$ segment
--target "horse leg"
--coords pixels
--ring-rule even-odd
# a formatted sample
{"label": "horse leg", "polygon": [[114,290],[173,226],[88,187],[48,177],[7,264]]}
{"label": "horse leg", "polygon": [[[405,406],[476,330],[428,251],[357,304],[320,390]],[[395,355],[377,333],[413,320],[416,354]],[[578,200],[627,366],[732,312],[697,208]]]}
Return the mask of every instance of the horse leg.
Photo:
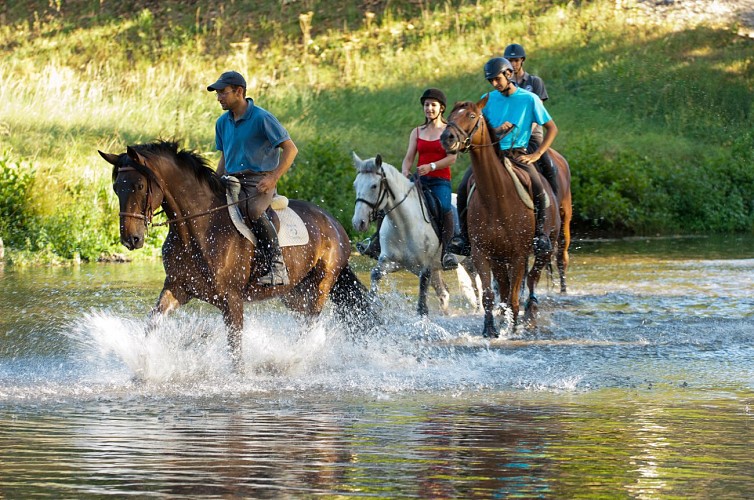
{"label": "horse leg", "polygon": [[484,311],[484,322],[482,334],[483,338],[498,338],[499,334],[494,322],[495,293],[492,284],[492,273],[489,266],[483,256],[475,256],[474,260],[474,264],[482,284],[482,304]]}
{"label": "horse leg", "polygon": [[449,297],[450,295],[446,283],[445,283],[439,270],[435,270],[431,272],[430,279],[432,285],[440,302],[440,307],[443,314],[447,314],[449,306]]}
{"label": "horse leg", "polygon": [[234,371],[241,372],[243,367],[242,360],[242,348],[243,312],[243,300],[239,297],[232,297],[226,296],[223,301],[220,307],[227,330],[227,338],[231,356],[231,360]]}
{"label": "horse leg", "polygon": [[570,233],[570,215],[565,210],[561,210],[561,228],[557,253],[557,265],[559,273],[560,283],[560,294],[567,294],[566,277],[566,273],[569,262],[569,256],[568,249],[570,245],[571,236]]}
{"label": "horse leg", "polygon": [[374,294],[378,293],[379,281],[386,275],[391,272],[401,269],[400,266],[395,263],[380,258],[376,266],[371,270],[370,277],[370,291]]}
{"label": "horse leg", "polygon": [[495,324],[493,312],[495,304],[495,296],[494,292],[490,286],[486,286],[483,291],[483,296],[482,300],[484,311],[484,320],[482,336],[485,338],[498,338],[499,334]]}
{"label": "horse leg", "polygon": [[398,269],[397,265],[384,259],[377,259],[377,265],[372,268],[372,272],[369,273],[369,292],[376,293],[380,286],[380,281],[385,275]]}
{"label": "horse leg", "polygon": [[146,334],[153,332],[162,321],[165,316],[188,301],[186,294],[178,291],[174,291],[169,288],[165,287],[161,292],[155,305],[149,313],[148,322],[146,330]]}
{"label": "horse leg", "polygon": [[509,320],[510,320],[507,331],[514,331],[518,323],[518,313],[520,301],[519,294],[519,288],[523,276],[518,274],[515,270],[517,266],[506,264],[499,264],[494,267],[493,273],[496,279],[500,301],[504,301],[510,312]]}
{"label": "horse leg", "polygon": [[478,311],[481,306],[480,286],[477,282],[477,274],[471,263],[471,258],[466,258],[461,261],[459,266],[456,271],[460,290],[474,311]]}
{"label": "horse leg", "polygon": [[329,296],[331,290],[337,278],[337,274],[332,270],[328,270],[323,262],[319,262],[289,293],[281,298],[284,305],[289,309],[313,319],[319,315],[323,309]]}
{"label": "horse leg", "polygon": [[428,315],[427,297],[430,278],[430,271],[427,269],[423,269],[419,274],[419,298],[418,302],[417,311],[420,316],[424,317]]}
{"label": "horse leg", "polygon": [[524,320],[528,327],[532,329],[536,328],[536,318],[538,314],[538,299],[536,295],[536,287],[540,279],[542,270],[550,261],[552,256],[551,253],[547,255],[535,258],[534,263],[528,273],[527,280],[527,284],[529,291],[529,295],[525,307],[525,313]]}

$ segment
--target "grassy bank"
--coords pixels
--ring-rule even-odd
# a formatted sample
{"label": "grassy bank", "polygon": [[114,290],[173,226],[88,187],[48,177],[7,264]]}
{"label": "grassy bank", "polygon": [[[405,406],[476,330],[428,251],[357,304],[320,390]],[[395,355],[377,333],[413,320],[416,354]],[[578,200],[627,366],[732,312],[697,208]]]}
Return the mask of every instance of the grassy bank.
{"label": "grassy bank", "polygon": [[[0,235],[15,256],[92,259],[118,250],[117,204],[109,185],[109,167],[95,151],[121,152],[130,144],[170,137],[214,160],[213,125],[221,110],[205,86],[224,70],[232,67],[248,75],[249,95],[280,118],[300,148],[299,158],[280,188],[288,195],[312,200],[333,212],[349,231],[353,204],[351,150],[366,158],[380,152],[394,166],[401,162],[410,129],[422,120],[418,97],[427,85],[445,89],[450,101],[476,98],[489,89],[480,72],[484,62],[514,40],[528,48],[527,70],[544,77],[551,99],[546,103],[561,131],[554,146],[569,159],[574,177],[575,232],[605,231],[635,233],[749,232],[754,226],[754,157],[751,125],[754,82],[754,42],[737,36],[732,26],[664,26],[646,18],[627,1],[616,11],[614,2],[527,2],[519,1],[377,2],[295,1],[210,3],[202,1],[134,2],[127,10],[118,2],[86,0],[50,2],[19,1],[3,8],[0,35],[0,193],[12,193],[0,202]],[[454,169],[456,182],[469,162],[464,156]],[[162,233],[152,232],[152,247],[160,245]]]}

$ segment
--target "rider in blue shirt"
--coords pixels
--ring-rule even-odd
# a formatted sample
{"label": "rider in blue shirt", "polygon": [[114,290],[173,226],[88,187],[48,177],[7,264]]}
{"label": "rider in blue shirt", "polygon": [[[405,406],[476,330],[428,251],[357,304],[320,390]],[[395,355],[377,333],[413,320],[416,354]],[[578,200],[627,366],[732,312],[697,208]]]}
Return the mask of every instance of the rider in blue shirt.
{"label": "rider in blue shirt", "polygon": [[246,97],[246,82],[242,75],[234,71],[229,71],[222,74],[216,82],[207,87],[207,91],[215,91],[218,101],[226,112],[217,119],[215,127],[215,138],[216,148],[221,154],[216,173],[221,176],[228,174],[237,178],[241,184],[241,198],[247,198],[239,207],[251,223],[250,227],[270,263],[270,272],[259,279],[258,284],[274,286],[290,284],[275,228],[265,212],[271,204],[277,182],[291,166],[298,151],[286,130],[272,114],[255,104],[251,98]]}
{"label": "rider in blue shirt", "polygon": [[[526,58],[526,53],[524,47],[518,43],[514,43],[509,45],[505,48],[503,57],[509,61],[514,71],[513,79],[515,84],[520,88],[527,90],[537,95],[544,104],[549,98],[543,79],[538,76],[530,74],[524,70],[524,65]],[[558,197],[559,191],[557,176],[557,169],[550,156],[549,151],[545,151],[540,159],[536,164],[540,172],[549,182],[556,197]],[[543,141],[543,133],[541,125],[535,124],[527,148],[529,152],[535,151]]]}
{"label": "rider in blue shirt", "polygon": [[[497,92],[491,92],[483,113],[500,140],[501,153],[527,168],[531,179],[534,198],[536,222],[535,228],[534,251],[537,256],[552,250],[552,245],[544,230],[546,197],[541,178],[535,164],[549,148],[557,134],[558,129],[539,97],[528,91],[517,87],[512,79],[513,69],[507,58],[497,57],[489,60],[484,67],[485,76]],[[469,167],[459,186],[457,203],[460,221],[460,234],[451,241],[450,251],[460,255],[470,255],[466,222],[467,182],[472,172]],[[542,142],[536,150],[529,154],[526,149],[535,123],[542,125],[546,133]]]}

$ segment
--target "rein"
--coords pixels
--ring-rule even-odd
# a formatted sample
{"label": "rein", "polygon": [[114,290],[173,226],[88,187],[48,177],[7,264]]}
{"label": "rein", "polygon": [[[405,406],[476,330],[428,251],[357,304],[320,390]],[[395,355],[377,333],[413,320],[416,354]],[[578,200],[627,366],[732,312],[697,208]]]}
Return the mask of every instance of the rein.
{"label": "rein", "polygon": [[[127,166],[118,168],[118,173],[126,171],[135,171],[147,178],[147,195],[144,208],[143,213],[119,212],[119,215],[123,217],[130,217],[143,220],[146,228],[150,226],[157,227],[205,216],[226,208],[236,205],[251,198],[251,197],[242,198],[232,203],[225,204],[199,213],[174,218],[158,223],[152,223],[153,216],[164,212],[164,210],[155,214],[151,209],[152,197],[152,178],[154,174],[144,167],[152,175],[148,175],[136,168],[131,166]],[[165,189],[157,178],[153,179],[157,182],[161,191],[165,194]]]}

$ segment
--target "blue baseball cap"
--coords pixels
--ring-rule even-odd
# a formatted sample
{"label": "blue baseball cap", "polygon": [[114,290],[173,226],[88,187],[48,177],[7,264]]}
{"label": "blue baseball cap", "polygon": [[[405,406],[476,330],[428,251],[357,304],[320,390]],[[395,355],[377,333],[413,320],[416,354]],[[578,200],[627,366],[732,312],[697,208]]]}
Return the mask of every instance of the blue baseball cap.
{"label": "blue baseball cap", "polygon": [[222,73],[218,80],[214,83],[207,87],[207,91],[212,91],[221,90],[230,85],[246,88],[246,82],[243,76],[239,73],[235,71],[229,71]]}

